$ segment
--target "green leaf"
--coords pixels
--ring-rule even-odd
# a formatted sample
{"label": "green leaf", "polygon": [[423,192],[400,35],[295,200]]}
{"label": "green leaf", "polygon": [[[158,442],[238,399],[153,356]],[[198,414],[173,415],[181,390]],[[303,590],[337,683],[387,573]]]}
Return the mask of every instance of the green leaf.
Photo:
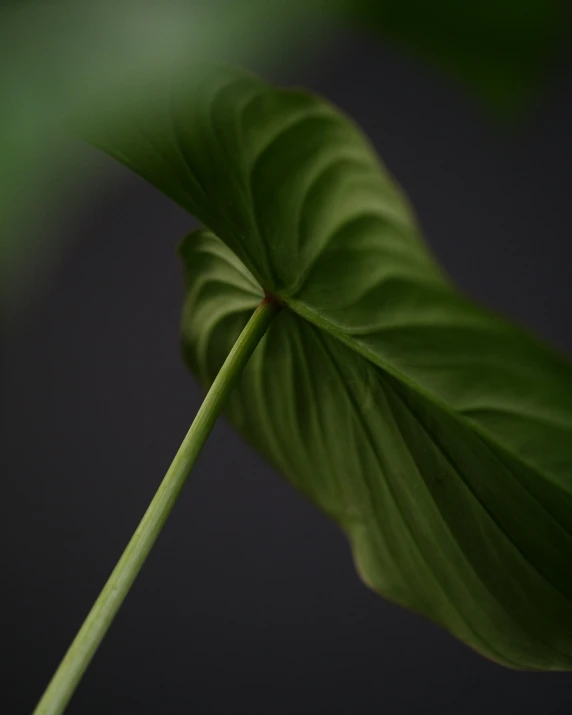
{"label": "green leaf", "polygon": [[498,662],[515,667],[551,669],[572,668],[572,370],[570,364],[530,336],[465,299],[450,285],[425,248],[407,203],[359,130],[325,101],[302,92],[278,90],[240,70],[208,66],[190,76],[184,86],[165,86],[164,101],[145,112],[125,96],[131,119],[83,127],[83,133],[185,207],[209,228],[189,236],[180,248],[187,272],[187,293],[182,324],[182,341],[187,362],[205,385],[209,385],[264,291],[274,294],[287,304],[252,357],[230,402],[229,416],[245,436],[299,489],[340,525],[351,543],[358,572],[379,593],[436,621],[474,648]]}

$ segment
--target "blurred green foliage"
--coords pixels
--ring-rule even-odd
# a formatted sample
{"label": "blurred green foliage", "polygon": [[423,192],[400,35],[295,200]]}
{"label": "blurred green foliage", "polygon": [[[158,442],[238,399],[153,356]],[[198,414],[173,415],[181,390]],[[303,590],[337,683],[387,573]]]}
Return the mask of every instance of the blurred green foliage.
{"label": "blurred green foliage", "polygon": [[423,59],[463,81],[474,94],[498,111],[509,114],[519,109],[531,94],[549,65],[566,47],[566,40],[570,34],[570,12],[568,3],[560,0],[356,0],[344,6],[343,11],[357,24],[375,33],[415,56]]}

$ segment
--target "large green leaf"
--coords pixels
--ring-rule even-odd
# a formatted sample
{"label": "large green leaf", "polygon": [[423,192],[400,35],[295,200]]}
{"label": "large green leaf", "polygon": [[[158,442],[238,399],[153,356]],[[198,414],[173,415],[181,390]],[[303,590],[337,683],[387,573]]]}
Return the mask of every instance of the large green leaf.
{"label": "large green leaf", "polygon": [[189,364],[205,385],[209,385],[265,289],[286,303],[247,367],[229,406],[230,418],[291,482],[337,521],[350,540],[361,577],[376,591],[435,620],[476,649],[499,662],[516,667],[559,669],[572,667],[572,369],[568,363],[521,330],[469,302],[452,287],[426,251],[408,205],[358,129],[325,101],[302,92],[278,90],[244,72],[222,67],[202,67],[182,85],[165,86],[163,99],[151,108],[126,95],[126,112],[104,124],[83,125],[82,133],[172,197],[209,228],[187,237],[182,247],[188,288],[182,324],[183,347]]}

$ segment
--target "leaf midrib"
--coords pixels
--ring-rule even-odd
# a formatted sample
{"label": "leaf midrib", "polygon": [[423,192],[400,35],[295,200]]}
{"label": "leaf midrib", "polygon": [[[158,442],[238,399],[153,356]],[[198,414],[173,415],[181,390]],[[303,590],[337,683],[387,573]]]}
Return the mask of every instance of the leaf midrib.
{"label": "leaf midrib", "polygon": [[447,414],[461,422],[493,448],[498,450],[510,458],[516,458],[518,462],[530,470],[541,479],[547,479],[552,485],[555,481],[548,475],[540,471],[537,465],[528,461],[501,442],[494,439],[490,434],[468,419],[446,402],[440,399],[432,393],[424,389],[417,383],[390,363],[380,359],[376,353],[337,326],[301,301],[289,297],[283,301],[288,308],[301,317],[326,332],[382,370]]}
{"label": "leaf midrib", "polygon": [[[468,491],[511,545],[538,575],[545,580],[564,598],[569,598],[558,586],[539,569],[513,539],[468,482],[463,479],[461,470],[456,466],[455,462],[433,432],[424,422],[410,405],[405,403],[400,393],[395,393],[405,408],[413,417],[421,428],[429,437],[443,457],[450,465]],[[416,535],[410,527],[402,511],[390,480],[386,478],[385,482],[391,495],[392,501],[419,554],[427,564],[434,582],[458,617],[478,640],[483,640],[482,635],[473,629],[468,619],[458,608],[455,601],[450,595],[447,588],[425,555]],[[317,335],[323,349],[337,374],[374,453],[377,453],[377,444],[371,432],[370,426],[358,408],[353,393],[348,387],[337,363],[322,335],[322,331],[318,328]],[[473,572],[497,604],[501,605],[498,599],[477,571],[473,568]],[[367,473],[363,474],[372,505],[375,502],[374,491],[367,477]],[[539,637],[529,630],[526,623],[516,618],[513,613],[514,620],[531,635]],[[565,655],[551,646],[549,642],[543,641],[546,647],[560,656]],[[444,519],[444,525],[448,532],[452,534],[448,523]],[[494,649],[494,644],[487,642],[487,648]],[[377,527],[382,527],[376,517],[374,520]],[[372,513],[377,514],[378,510],[374,508]]]}

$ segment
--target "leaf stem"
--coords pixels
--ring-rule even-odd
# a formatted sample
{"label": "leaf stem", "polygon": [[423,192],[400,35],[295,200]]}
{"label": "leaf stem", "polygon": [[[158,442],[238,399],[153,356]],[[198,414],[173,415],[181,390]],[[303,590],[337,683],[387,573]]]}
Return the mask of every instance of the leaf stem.
{"label": "leaf stem", "polygon": [[58,668],[36,708],[33,715],[59,715],[63,712],[160,533],[204,444],[222,409],[226,399],[254,350],[281,306],[268,296],[259,305],[249,320],[226,359],[203,402],[171,465],[140,523],[104,587]]}

